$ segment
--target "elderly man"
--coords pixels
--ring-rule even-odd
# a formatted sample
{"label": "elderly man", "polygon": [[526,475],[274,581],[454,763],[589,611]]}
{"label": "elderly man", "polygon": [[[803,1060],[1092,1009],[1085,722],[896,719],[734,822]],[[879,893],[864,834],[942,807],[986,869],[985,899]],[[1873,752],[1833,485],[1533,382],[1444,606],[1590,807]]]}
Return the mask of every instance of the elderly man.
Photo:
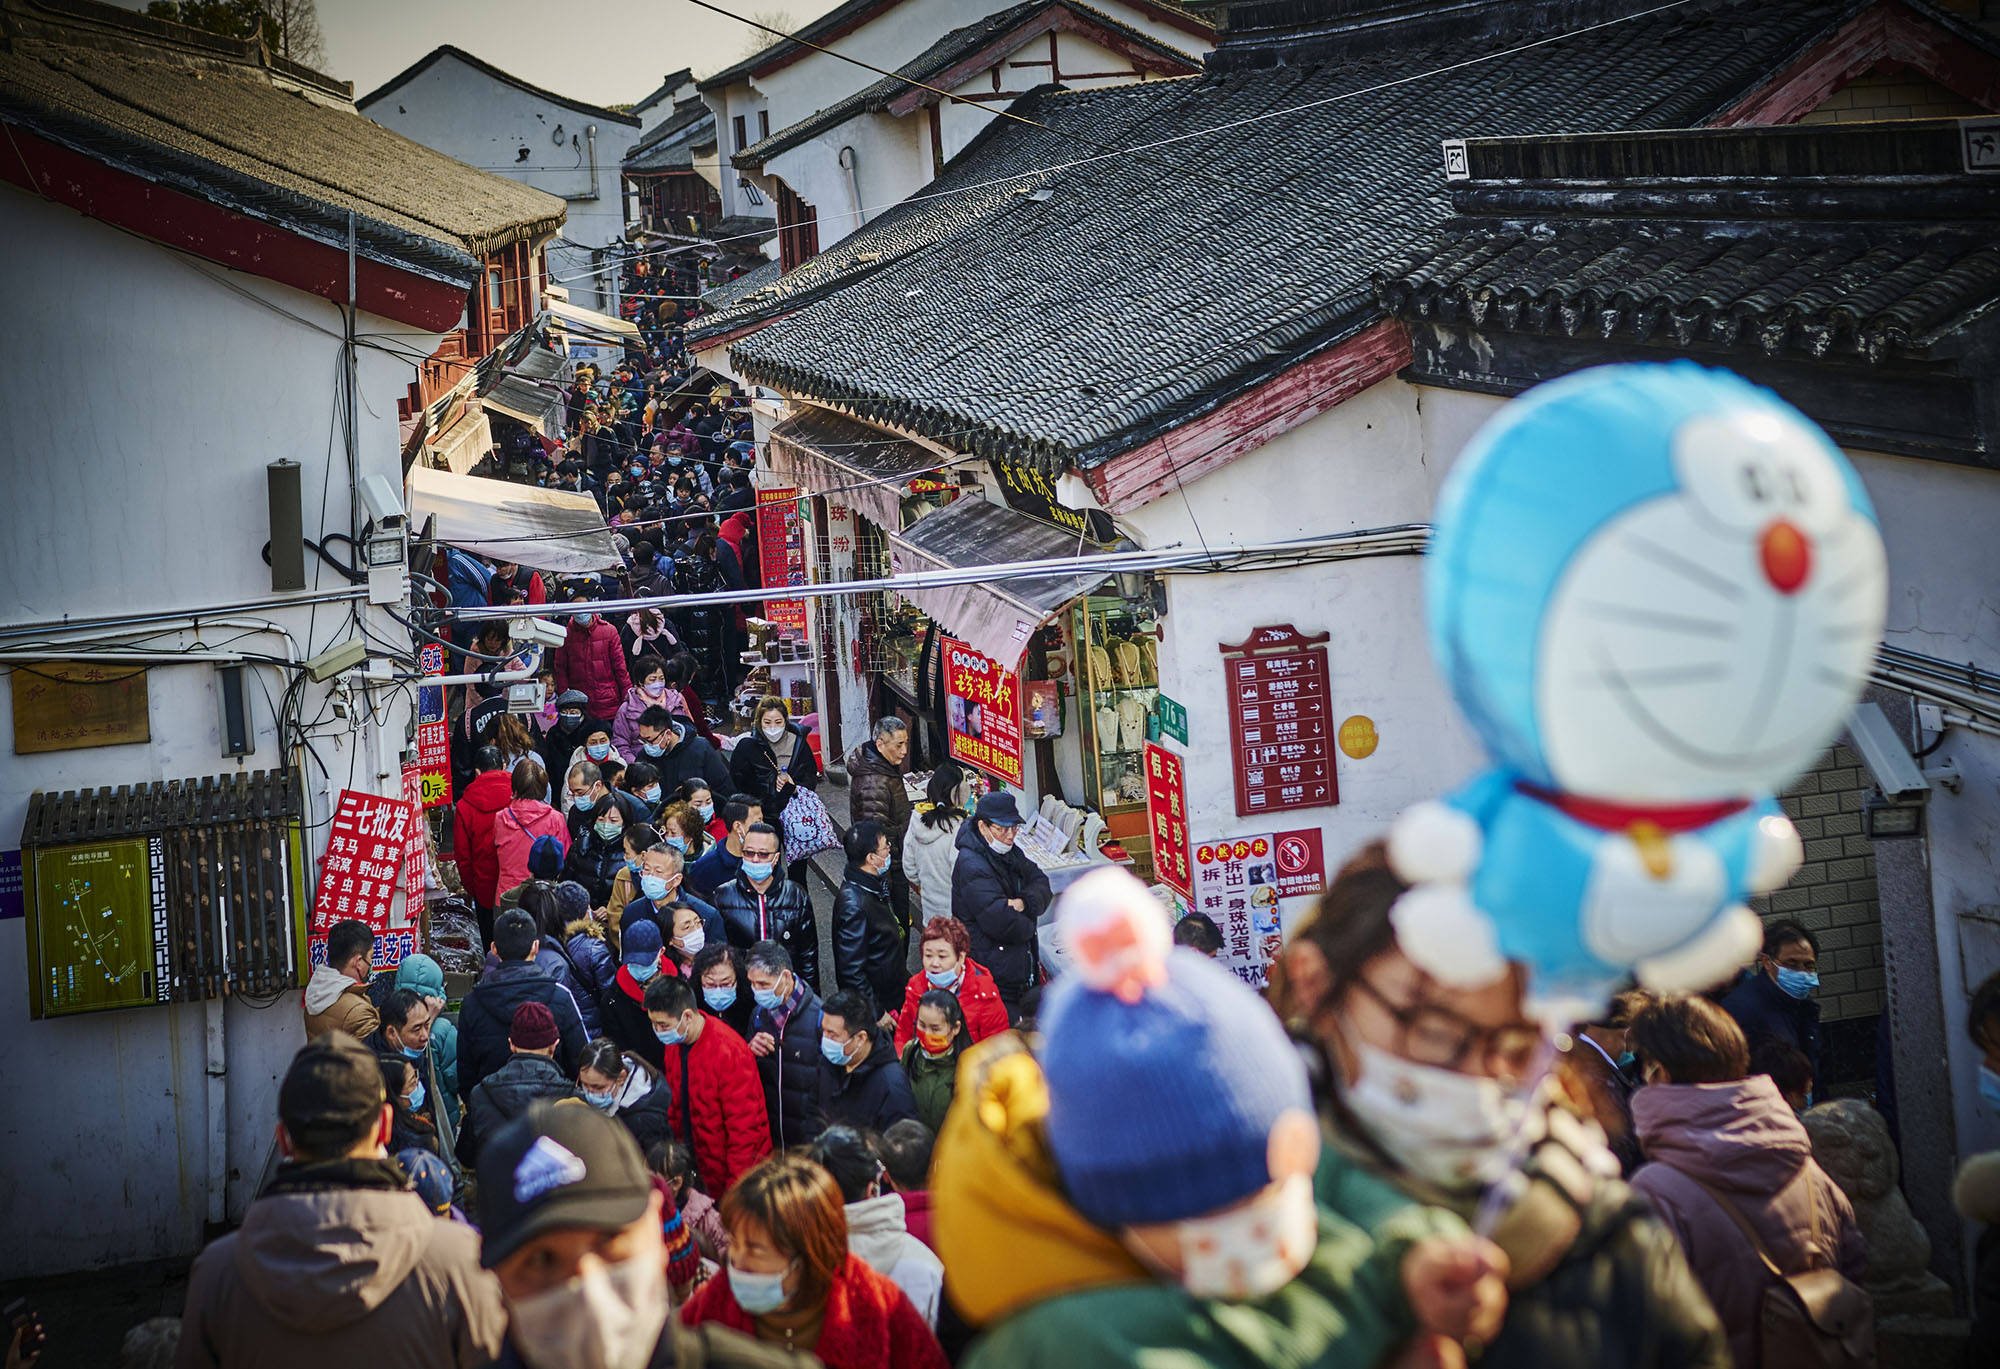
{"label": "elderly man", "polygon": [[[871,820],[879,824],[893,851],[901,851],[913,809],[902,777],[910,752],[911,734],[904,720],[891,714],[874,722],[871,739],[856,747],[847,758],[850,781],[850,819],[854,825]],[[886,875],[891,908],[906,937],[911,923],[908,882],[901,868],[892,863]]]}

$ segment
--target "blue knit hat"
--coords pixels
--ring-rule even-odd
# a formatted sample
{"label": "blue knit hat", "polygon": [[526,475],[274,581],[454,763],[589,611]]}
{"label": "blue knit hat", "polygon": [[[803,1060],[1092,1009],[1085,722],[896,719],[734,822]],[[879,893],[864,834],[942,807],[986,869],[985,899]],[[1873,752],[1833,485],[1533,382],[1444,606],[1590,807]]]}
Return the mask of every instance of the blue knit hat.
{"label": "blue knit hat", "polygon": [[1131,1003],[1072,974],[1054,984],[1044,1000],[1041,1061],[1051,1098],[1045,1126],[1050,1148],[1072,1203],[1086,1218],[1105,1228],[1189,1219],[1226,1208],[1270,1184],[1269,1137],[1280,1116],[1294,1109],[1311,1112],[1304,1065],[1272,1010],[1236,976],[1182,947],[1165,958],[1163,981],[1150,984]]}

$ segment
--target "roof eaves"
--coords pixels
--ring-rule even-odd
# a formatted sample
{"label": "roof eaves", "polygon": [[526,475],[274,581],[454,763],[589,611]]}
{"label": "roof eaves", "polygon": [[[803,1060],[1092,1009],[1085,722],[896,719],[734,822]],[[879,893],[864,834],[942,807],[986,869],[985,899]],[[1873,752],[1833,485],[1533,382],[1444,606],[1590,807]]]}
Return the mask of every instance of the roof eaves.
{"label": "roof eaves", "polygon": [[444,57],[453,57],[489,77],[526,93],[587,115],[632,127],[640,127],[644,121],[636,115],[586,103],[545,89],[513,75],[453,45],[445,44],[438,47],[373,91],[355,101],[357,109],[376,103],[418,76]]}
{"label": "roof eaves", "polygon": [[697,89],[705,92],[723,87],[759,73],[774,63],[788,60],[807,47],[796,39],[819,41],[828,35],[898,4],[902,0],[848,0],[848,1],[748,57],[698,82]]}

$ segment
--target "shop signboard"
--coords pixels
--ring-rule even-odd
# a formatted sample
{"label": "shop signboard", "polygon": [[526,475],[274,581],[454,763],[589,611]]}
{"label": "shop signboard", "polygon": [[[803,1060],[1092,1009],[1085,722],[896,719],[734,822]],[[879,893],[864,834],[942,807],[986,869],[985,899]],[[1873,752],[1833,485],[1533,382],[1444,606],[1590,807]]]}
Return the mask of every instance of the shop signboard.
{"label": "shop signboard", "polygon": [[[773,590],[807,585],[804,525],[799,510],[800,492],[794,488],[768,488],[757,490],[758,561],[764,589]],[[763,616],[779,628],[806,631],[805,599],[799,598],[765,599]]]}
{"label": "shop signboard", "polygon": [[1241,817],[1335,805],[1339,798],[1332,756],[1332,721],[1326,631],[1309,636],[1288,625],[1259,627],[1243,643],[1221,646],[1231,722],[1232,756],[1237,812]]}
{"label": "shop signboard", "polygon": [[391,968],[416,949],[414,927],[390,931],[390,916],[415,812],[404,800],[344,789],[336,806],[309,931],[308,958],[314,968],[326,962],[326,934],[336,922],[352,918],[366,923],[376,934],[372,965],[377,971]]}
{"label": "shop signboard", "polygon": [[[420,817],[409,824],[404,873],[407,915],[413,922],[424,895],[428,861],[428,844],[425,820]],[[414,815],[421,814],[425,806],[422,801],[422,773],[419,767],[406,766],[403,770],[404,801]]]}
{"label": "shop signboard", "polygon": [[[427,810],[450,802],[449,735],[444,686],[424,684],[417,689],[417,736],[421,807]],[[445,671],[445,649],[439,644],[426,644],[420,648],[418,657],[421,674],[425,676],[442,676]]]}
{"label": "shop signboard", "polygon": [[1022,733],[1020,684],[1015,674],[956,639],[944,638],[942,644],[949,755],[1018,788],[1023,783]]}
{"label": "shop signboard", "polygon": [[1189,741],[1187,710],[1183,705],[1162,693],[1157,696],[1156,705],[1161,733],[1185,746]]}
{"label": "shop signboard", "polygon": [[1280,953],[1282,938],[1274,844],[1271,834],[1254,834],[1195,844],[1193,851],[1193,908],[1207,915],[1220,931],[1224,945],[1219,960],[1252,987],[1262,989],[1267,982],[1269,962]]}
{"label": "shop signboard", "polygon": [[1108,547],[1117,541],[1119,535],[1109,514],[1099,510],[1076,510],[1062,504],[1057,498],[1054,486],[1048,477],[1033,468],[1000,459],[991,459],[990,464],[1006,505],[1016,511],[1071,532],[1100,547]]}
{"label": "shop signboard", "polygon": [[1191,876],[1184,765],[1181,757],[1150,741],[1144,748],[1147,817],[1151,839],[1154,879],[1190,899],[1193,895]]}

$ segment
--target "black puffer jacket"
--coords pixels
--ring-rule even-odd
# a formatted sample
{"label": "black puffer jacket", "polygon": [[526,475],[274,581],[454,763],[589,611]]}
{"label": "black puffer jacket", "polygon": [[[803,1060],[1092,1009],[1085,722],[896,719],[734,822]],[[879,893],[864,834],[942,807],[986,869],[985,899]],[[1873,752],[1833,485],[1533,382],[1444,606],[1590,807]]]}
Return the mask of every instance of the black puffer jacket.
{"label": "black puffer jacket", "polygon": [[789,952],[796,975],[810,987],[818,987],[818,936],[813,908],[805,890],[787,878],[781,863],[765,892],[759,894],[740,871],[734,878],[716,888],[712,902],[723,922],[728,943],[746,951],[760,939],[776,940]]}
{"label": "black puffer jacket", "polygon": [[840,989],[856,991],[873,1004],[874,1016],[900,1010],[907,985],[905,940],[902,927],[892,911],[884,877],[870,874],[851,863],[846,866],[843,883],[835,897],[832,945],[836,983]]}
{"label": "black puffer jacket", "polygon": [[890,839],[892,850],[899,853],[912,811],[901,770],[886,760],[872,741],[859,745],[849,753],[847,764],[850,778],[850,816],[853,826],[869,819],[878,822]]}
{"label": "black puffer jacket", "polygon": [[759,1009],[752,1019],[751,1034],[770,1033],[777,1042],[777,1049],[757,1060],[773,1130],[782,1148],[811,1143],[824,1128],[820,1103],[821,1031],[821,1001],[808,987],[799,1005],[786,1020],[782,1034],[778,1033],[772,1014]]}
{"label": "black puffer jacket", "polygon": [[675,721],[672,726],[677,738],[675,745],[660,758],[646,757],[642,752],[634,759],[644,759],[658,770],[663,793],[670,794],[688,781],[696,780],[708,787],[719,803],[735,790],[729,761],[708,742],[697,734],[692,723]]}
{"label": "black puffer jacket", "polygon": [[593,826],[572,844],[563,863],[562,878],[582,885],[589,893],[592,907],[607,906],[613,882],[619,870],[624,868],[623,837],[608,842],[597,836]]}
{"label": "black puffer jacket", "polygon": [[630,1131],[643,1154],[670,1135],[670,1113],[672,1089],[661,1079],[639,1100],[619,1108],[614,1115]]}
{"label": "black puffer jacket", "polygon": [[[1011,848],[1003,855],[994,851],[980,834],[977,822],[967,820],[954,841],[959,854],[952,875],[952,913],[967,928],[972,958],[990,971],[1003,1000],[1014,1006],[1034,983],[1036,922],[1052,901],[1048,876],[1024,854]],[[1018,911],[1008,906],[1008,899],[1022,899],[1025,909]]]}
{"label": "black puffer jacket", "polygon": [[729,765],[737,790],[760,798],[764,820],[775,825],[777,818],[798,788],[816,789],[821,772],[812,753],[806,732],[797,723],[788,723],[787,728],[794,735],[793,754],[785,769],[796,783],[781,790],[775,784],[779,769],[774,749],[761,735],[753,731],[742,738],[730,753]]}
{"label": "black puffer jacket", "polygon": [[554,1060],[535,1054],[514,1053],[503,1066],[490,1075],[471,1091],[464,1123],[458,1139],[457,1153],[462,1165],[476,1166],[479,1147],[536,1101],[574,1097],[577,1089]]}
{"label": "black puffer jacket", "polygon": [[913,1091],[885,1033],[870,1027],[871,1050],[867,1058],[851,1070],[821,1059],[821,1107],[827,1125],[846,1125],[862,1131],[884,1132],[896,1122],[918,1117]]}
{"label": "black puffer jacket", "polygon": [[476,1085],[507,1063],[512,1053],[508,1041],[513,1014],[522,1004],[533,1000],[549,1007],[559,1030],[558,1067],[572,1073],[579,1063],[587,1040],[580,1010],[570,991],[534,962],[503,962],[484,974],[465,999],[458,1018],[458,1086],[461,1096],[469,1098]]}

